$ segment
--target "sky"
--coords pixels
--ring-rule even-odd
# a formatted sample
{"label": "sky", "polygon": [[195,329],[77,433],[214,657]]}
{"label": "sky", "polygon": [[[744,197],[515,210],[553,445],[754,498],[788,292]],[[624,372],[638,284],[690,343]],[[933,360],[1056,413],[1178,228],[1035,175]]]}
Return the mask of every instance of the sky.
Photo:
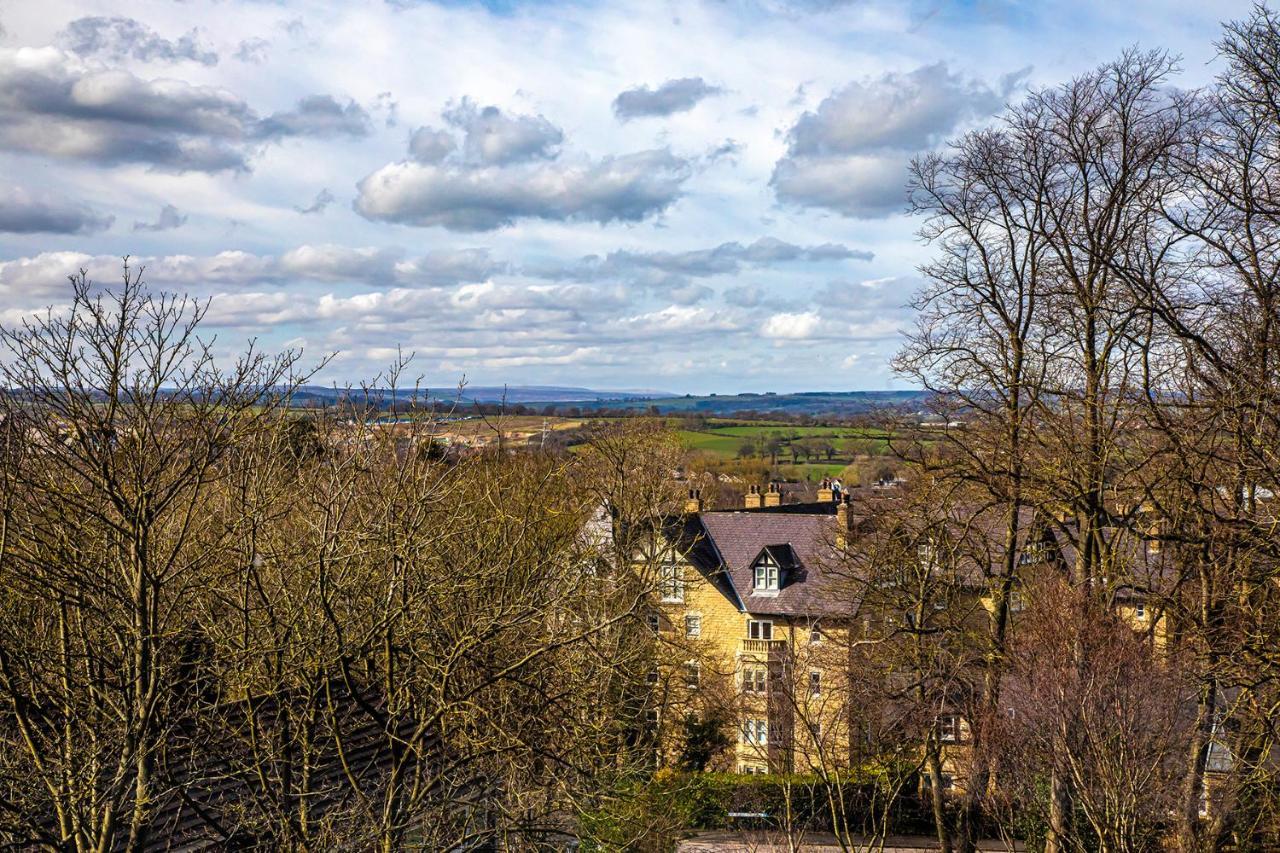
{"label": "sky", "polygon": [[699,393],[907,388],[891,369],[929,251],[905,207],[906,163],[985,123],[1031,88],[1057,85],[1136,45],[1181,55],[1180,87],[1204,86],[1221,70],[1213,48],[1222,21],[1247,16],[1250,3],[1179,0],[686,0],[373,2],[0,0],[0,326],[68,300],[67,276],[82,268],[102,286],[118,281],[126,254],[152,288],[211,300],[201,333],[227,358],[255,339],[265,349],[301,348],[309,365],[331,356],[316,380],[341,384],[372,380],[403,352],[426,386],[534,384]]}

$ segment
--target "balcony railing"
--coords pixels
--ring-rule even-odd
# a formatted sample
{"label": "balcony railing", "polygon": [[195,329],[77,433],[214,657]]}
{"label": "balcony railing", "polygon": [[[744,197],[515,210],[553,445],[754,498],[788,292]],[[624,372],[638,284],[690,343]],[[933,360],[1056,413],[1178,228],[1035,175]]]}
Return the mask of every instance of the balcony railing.
{"label": "balcony railing", "polygon": [[785,639],[742,639],[742,651],[746,652],[761,653],[767,653],[776,649],[782,649]]}

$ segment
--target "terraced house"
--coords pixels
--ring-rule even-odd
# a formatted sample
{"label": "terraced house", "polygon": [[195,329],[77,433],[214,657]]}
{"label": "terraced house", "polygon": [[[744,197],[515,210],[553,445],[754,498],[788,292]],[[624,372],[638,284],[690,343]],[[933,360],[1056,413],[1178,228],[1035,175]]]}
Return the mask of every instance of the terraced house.
{"label": "terraced house", "polygon": [[[691,491],[681,516],[671,519],[665,531],[666,551],[658,562],[658,593],[650,619],[665,655],[654,677],[664,762],[678,763],[695,724],[718,718],[734,741],[708,761],[707,769],[752,773],[836,771],[884,751],[877,730],[916,742],[932,736],[942,759],[938,780],[944,788],[963,789],[970,730],[963,691],[943,687],[928,701],[895,701],[860,694],[852,679],[883,663],[862,656],[898,644],[899,650],[915,642],[952,643],[953,676],[968,666],[968,677],[983,666],[980,652],[965,652],[964,645],[980,641],[993,607],[992,580],[999,568],[983,562],[1002,551],[996,531],[966,522],[964,531],[917,531],[901,536],[897,551],[884,551],[886,507],[898,501],[897,488],[856,490],[842,495],[824,482],[814,502],[786,503],[777,487],[752,488],[740,508],[707,510],[697,490]],[[1051,521],[1028,513],[1017,548],[1017,577],[1009,595],[1013,620],[1023,605],[1023,584],[1043,573],[1067,572],[1069,552]],[[1163,644],[1163,617],[1146,609],[1145,594],[1159,580],[1162,557],[1156,545],[1119,549],[1145,582],[1118,587],[1113,606],[1139,630],[1152,628],[1157,647]],[[879,688],[899,677],[905,687],[915,677],[908,663]],[[963,547],[943,542],[952,537],[969,537]]]}

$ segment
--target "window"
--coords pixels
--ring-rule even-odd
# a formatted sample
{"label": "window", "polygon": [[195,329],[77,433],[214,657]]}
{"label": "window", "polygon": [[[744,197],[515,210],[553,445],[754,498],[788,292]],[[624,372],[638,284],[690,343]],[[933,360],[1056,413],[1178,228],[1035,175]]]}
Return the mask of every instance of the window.
{"label": "window", "polygon": [[749,718],[745,720],[743,730],[744,742],[756,745],[767,745],[768,741],[768,721],[764,719]]}
{"label": "window", "polygon": [[700,637],[701,631],[701,616],[696,614],[685,615],[685,629],[686,637],[691,638],[695,638]]}
{"label": "window", "polygon": [[920,565],[924,568],[932,570],[936,568],[937,560],[937,550],[935,545],[931,542],[922,542],[917,547],[917,555]]}
{"label": "window", "polygon": [[821,694],[822,690],[821,684],[822,680],[822,673],[819,671],[810,671],[809,676],[809,692],[811,696],[817,696]]}
{"label": "window", "polygon": [[754,574],[753,591],[758,592],[776,592],[779,588],[779,567],[777,562],[766,552],[759,558],[754,567]]}
{"label": "window", "polygon": [[650,708],[645,710],[645,719],[648,724],[655,727],[659,725],[660,719],[658,708]]}
{"label": "window", "polygon": [[740,773],[747,775],[767,775],[767,768],[757,765],[744,764],[740,768]]}
{"label": "window", "polygon": [[685,666],[685,685],[688,689],[695,690],[700,688],[700,662],[696,661],[688,661]]}
{"label": "window", "polygon": [[646,678],[649,685],[655,686],[659,683],[660,677],[659,671],[655,668],[647,672]]}
{"label": "window", "polygon": [[1139,603],[1134,606],[1134,615],[1139,620],[1145,620],[1146,616],[1145,608],[1145,604]]}
{"label": "window", "polygon": [[755,640],[772,640],[772,621],[764,620],[748,620],[748,638]]}
{"label": "window", "polygon": [[743,689],[744,693],[765,694],[767,687],[768,669],[764,666],[748,665],[743,668]]}
{"label": "window", "polygon": [[1010,591],[1008,610],[1012,613],[1021,613],[1025,608],[1025,601],[1021,592],[1017,590]]}
{"label": "window", "polygon": [[959,729],[957,716],[952,714],[947,714],[940,717],[938,722],[939,734],[939,739],[944,742],[958,742]]}
{"label": "window", "polygon": [[660,631],[661,625],[660,615],[654,611],[647,614],[646,620],[650,630],[656,633]]}
{"label": "window", "polygon": [[822,734],[822,724],[818,721],[814,721],[810,726],[813,738],[815,742],[820,741]]}
{"label": "window", "polygon": [[816,623],[810,627],[810,633],[809,640],[810,644],[820,644],[823,640],[823,635],[820,627]]}
{"label": "window", "polygon": [[1042,563],[1047,561],[1047,550],[1044,542],[1040,541],[1035,541],[1026,543],[1019,557],[1019,561],[1020,565],[1029,565]]}
{"label": "window", "polygon": [[676,562],[669,561],[663,563],[660,569],[660,591],[663,602],[682,602],[684,598],[684,585],[679,566]]}

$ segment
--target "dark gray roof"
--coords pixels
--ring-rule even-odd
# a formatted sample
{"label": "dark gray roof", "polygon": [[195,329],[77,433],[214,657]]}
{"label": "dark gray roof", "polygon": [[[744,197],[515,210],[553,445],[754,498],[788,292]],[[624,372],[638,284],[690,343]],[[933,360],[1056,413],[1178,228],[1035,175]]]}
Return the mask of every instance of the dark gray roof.
{"label": "dark gray roof", "polygon": [[[684,527],[682,549],[691,562],[722,588],[732,587],[730,600],[749,613],[819,617],[825,615],[851,612],[850,603],[841,600],[837,584],[833,584],[835,518],[829,513],[814,513],[741,511],[737,512],[707,512],[689,517]],[[780,588],[776,593],[756,594],[752,591],[752,566],[766,548],[783,569]]]}

